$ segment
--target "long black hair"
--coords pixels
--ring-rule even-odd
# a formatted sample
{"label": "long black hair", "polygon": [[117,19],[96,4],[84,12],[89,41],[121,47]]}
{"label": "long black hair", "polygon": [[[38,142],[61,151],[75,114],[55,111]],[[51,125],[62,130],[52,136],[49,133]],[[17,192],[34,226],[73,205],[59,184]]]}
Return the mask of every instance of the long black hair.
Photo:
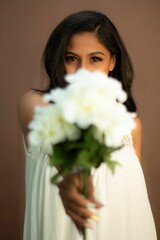
{"label": "long black hair", "polygon": [[128,93],[128,100],[124,103],[129,111],[136,112],[136,106],[131,93],[131,89],[134,73],[132,65],[131,60],[124,44],[117,30],[113,24],[105,14],[95,11],[82,11],[77,13],[72,14],[65,18],[55,29],[52,33],[48,41],[43,54],[43,60],[46,71],[49,77],[49,83],[48,87],[45,91],[47,92],[54,88],[59,87],[63,88],[67,85],[64,79],[64,76],[66,73],[64,66],[65,55],[65,51],[67,43],[72,36],[77,33],[86,32],[94,32],[101,43],[108,49],[111,54],[116,56],[116,63],[114,69],[108,74],[121,82],[124,90]]}

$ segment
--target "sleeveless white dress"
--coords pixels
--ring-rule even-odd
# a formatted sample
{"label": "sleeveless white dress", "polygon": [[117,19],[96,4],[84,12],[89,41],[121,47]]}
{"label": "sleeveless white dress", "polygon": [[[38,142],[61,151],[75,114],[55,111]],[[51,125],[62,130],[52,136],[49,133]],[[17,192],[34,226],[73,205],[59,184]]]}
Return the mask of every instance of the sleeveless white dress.
{"label": "sleeveless white dress", "polygon": [[[125,137],[123,141],[125,145],[122,149],[113,154],[114,159],[122,165],[117,167],[114,175],[113,176],[104,163],[99,168],[92,171],[95,190],[95,195],[99,201],[103,203],[105,206],[96,212],[100,219],[99,223],[94,223],[93,230],[87,230],[87,240],[157,240],[155,226],[148,197],[143,173],[138,159],[133,150],[131,135]],[[50,177],[58,171],[54,167],[49,167],[49,159],[42,147],[31,148],[28,153],[24,143],[26,155],[26,204],[24,230],[24,240],[82,240],[82,237],[77,230],[71,220],[66,214],[60,198],[58,188],[50,183]]]}

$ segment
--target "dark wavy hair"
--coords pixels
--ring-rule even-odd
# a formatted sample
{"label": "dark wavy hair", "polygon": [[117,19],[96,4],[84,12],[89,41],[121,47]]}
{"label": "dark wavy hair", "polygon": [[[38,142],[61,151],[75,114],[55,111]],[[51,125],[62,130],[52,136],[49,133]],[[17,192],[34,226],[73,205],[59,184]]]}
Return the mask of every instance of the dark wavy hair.
{"label": "dark wavy hair", "polygon": [[124,44],[117,30],[113,24],[105,14],[95,11],[82,11],[70,15],[63,20],[54,30],[51,35],[48,41],[43,54],[43,62],[47,73],[49,77],[49,83],[48,88],[43,92],[47,92],[54,88],[59,87],[63,88],[67,85],[64,79],[64,76],[66,73],[64,66],[65,55],[65,51],[67,43],[73,34],[84,32],[88,32],[95,33],[99,41],[108,49],[111,54],[116,56],[116,63],[113,71],[108,74],[121,82],[124,90],[128,93],[128,100],[124,103],[130,112],[136,112],[136,106],[131,93],[131,89],[134,73],[132,65],[131,60]]}

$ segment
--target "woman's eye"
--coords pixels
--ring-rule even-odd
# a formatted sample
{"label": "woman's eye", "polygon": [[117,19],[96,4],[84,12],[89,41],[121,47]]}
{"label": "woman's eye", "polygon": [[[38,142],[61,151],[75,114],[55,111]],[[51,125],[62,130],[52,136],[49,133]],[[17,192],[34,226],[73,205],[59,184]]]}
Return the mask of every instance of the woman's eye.
{"label": "woman's eye", "polygon": [[73,62],[78,61],[78,58],[74,56],[65,56],[65,61],[69,62]]}
{"label": "woman's eye", "polygon": [[97,62],[102,61],[102,58],[98,57],[92,57],[91,60],[91,62]]}

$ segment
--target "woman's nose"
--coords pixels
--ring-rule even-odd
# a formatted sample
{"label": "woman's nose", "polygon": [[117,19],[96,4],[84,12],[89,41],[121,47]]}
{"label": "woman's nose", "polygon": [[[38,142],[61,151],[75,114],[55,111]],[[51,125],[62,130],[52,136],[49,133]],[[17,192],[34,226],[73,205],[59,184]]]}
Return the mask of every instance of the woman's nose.
{"label": "woman's nose", "polygon": [[81,60],[83,61],[80,61],[78,65],[78,69],[81,68],[85,69],[90,70],[90,66],[88,62],[85,60]]}

